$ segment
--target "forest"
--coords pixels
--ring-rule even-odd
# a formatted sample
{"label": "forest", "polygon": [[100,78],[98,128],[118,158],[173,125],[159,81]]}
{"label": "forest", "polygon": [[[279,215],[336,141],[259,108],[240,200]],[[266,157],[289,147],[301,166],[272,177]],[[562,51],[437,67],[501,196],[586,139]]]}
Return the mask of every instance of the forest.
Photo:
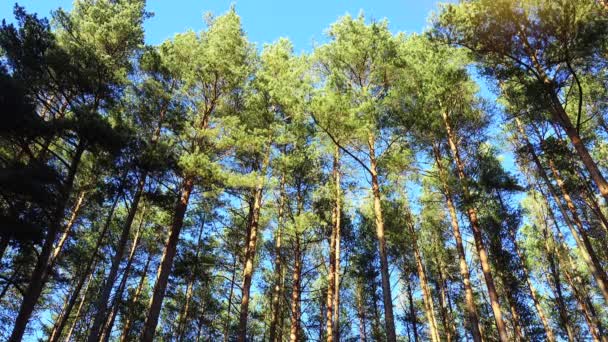
{"label": "forest", "polygon": [[346,14],[319,31],[326,37],[309,52],[297,53],[288,38],[261,45],[249,41],[235,4],[224,13],[206,14],[201,20],[202,30],[179,33],[157,45],[145,44],[144,22],[153,16],[143,0],[75,0],[71,9],[56,9],[48,19],[15,4],[13,16],[0,24],[0,341],[21,341],[362,341],[608,341],[608,0],[465,0],[437,5],[423,33],[394,32],[387,20]]}

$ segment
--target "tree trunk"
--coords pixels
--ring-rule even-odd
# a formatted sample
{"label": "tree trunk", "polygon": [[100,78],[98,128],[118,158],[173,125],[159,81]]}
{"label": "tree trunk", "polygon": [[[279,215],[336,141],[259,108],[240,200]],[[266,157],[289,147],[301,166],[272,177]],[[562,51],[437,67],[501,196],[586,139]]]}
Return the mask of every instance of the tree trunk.
{"label": "tree trunk", "polygon": [[414,341],[417,342],[419,341],[418,331],[417,324],[417,317],[415,308],[413,300],[413,294],[411,286],[411,282],[408,278],[407,283],[408,298],[409,304],[409,314],[413,332],[414,337]]}
{"label": "tree trunk", "polygon": [[41,293],[48,279],[52,258],[53,246],[61,225],[65,213],[65,209],[71,193],[78,168],[85,149],[84,141],[80,141],[77,146],[65,181],[62,188],[60,202],[57,206],[53,215],[53,219],[49,227],[36,264],[23,298],[9,341],[14,342],[18,342],[22,340],[27,325],[30,319]]}
{"label": "tree trunk", "polygon": [[254,265],[256,254],[259,224],[259,219],[262,202],[262,194],[264,186],[266,173],[270,158],[271,142],[269,141],[267,145],[260,176],[258,176],[257,183],[252,195],[253,199],[252,203],[251,212],[249,216],[247,241],[246,242],[245,260],[243,274],[242,296],[237,339],[238,342],[245,342],[247,335],[248,307],[249,309],[250,290],[254,269]]}
{"label": "tree trunk", "polygon": [[572,123],[555,92],[551,92],[551,98],[553,106],[552,114],[554,118],[563,129],[570,140],[577,154],[586,168],[595,184],[598,188],[601,195],[608,203],[608,183],[601,172],[595,161],[584,144],[579,134],[578,130]]}
{"label": "tree trunk", "polygon": [[110,312],[106,318],[104,326],[101,335],[101,341],[107,341],[111,334],[115,319],[116,318],[126,285],[130,275],[131,269],[137,248],[138,247],[147,207],[144,206],[141,213],[141,219],[134,236],[130,252],[124,269],[122,278],[114,296],[111,307]]}
{"label": "tree trunk", "polygon": [[411,216],[409,213],[409,208],[404,208],[404,211],[407,217],[408,222],[406,224],[408,228],[410,235],[412,238],[411,244],[414,251],[415,262],[422,292],[425,311],[429,327],[432,342],[439,342],[440,340],[434,309],[433,299],[430,291],[421,255],[417,243],[417,234],[411,221]]}
{"label": "tree trunk", "polygon": [[578,228],[578,235],[575,230],[572,235],[578,245],[582,255],[596,281],[601,292],[606,302],[608,303],[608,277],[600,262],[578,215],[577,210],[567,190],[561,177],[552,160],[549,160],[549,165],[552,172],[568,208],[571,212],[572,218]]}
{"label": "tree trunk", "polygon": [[286,200],[285,185],[285,176],[283,172],[281,177],[280,186],[280,194],[277,223],[277,229],[275,235],[275,249],[274,272],[274,284],[272,298],[271,321],[269,330],[270,342],[276,342],[279,319],[281,315],[282,279],[282,255],[281,236],[284,223],[284,208]]}
{"label": "tree trunk", "polygon": [[438,147],[434,146],[435,161],[438,168],[444,195],[450,218],[451,225],[459,258],[459,267],[465,291],[465,302],[469,327],[474,342],[481,342],[482,338],[479,320],[475,304],[470,277],[470,273],[468,268],[462,237],[460,231],[456,209],[452,199],[452,194],[446,179],[447,175],[441,161],[440,151]]}
{"label": "tree trunk", "polygon": [[335,333],[333,329],[335,325],[334,321],[336,314],[334,311],[336,308],[336,301],[333,297],[339,295],[336,286],[339,286],[339,280],[336,279],[337,275],[337,265],[339,262],[339,257],[337,244],[340,238],[339,232],[340,220],[340,196],[339,153],[338,147],[336,147],[336,151],[334,154],[333,169],[332,174],[334,180],[333,185],[335,189],[335,203],[332,212],[332,229],[330,235],[329,258],[329,266],[327,282],[326,322],[327,342],[333,342]]}
{"label": "tree trunk", "polygon": [[436,257],[436,262],[437,264],[439,281],[436,284],[436,291],[439,295],[440,303],[440,312],[444,329],[445,334],[445,338],[447,342],[452,342],[452,334],[454,330],[450,323],[453,322],[453,318],[451,317],[451,313],[448,313],[446,299],[446,289],[447,285],[443,273],[443,263]]}
{"label": "tree trunk", "polygon": [[502,314],[499,301],[498,294],[495,287],[486,249],[484,245],[483,239],[477,216],[477,211],[470,199],[467,183],[469,181],[465,173],[465,169],[456,144],[456,138],[449,121],[447,112],[442,112],[444,123],[446,129],[449,146],[457,169],[458,176],[461,182],[464,199],[468,206],[467,213],[470,221],[476,248],[479,258],[489,296],[490,302],[499,336],[501,342],[505,342],[509,341],[506,327],[502,318]]}
{"label": "tree trunk", "polygon": [[574,126],[563,106],[558,96],[554,83],[547,75],[544,69],[539,62],[533,49],[525,38],[521,40],[527,52],[530,56],[534,67],[538,74],[538,79],[542,83],[551,103],[551,107],[550,111],[553,121],[561,127],[569,138],[577,154],[586,168],[595,184],[598,188],[600,193],[608,203],[608,183],[602,174],[599,168],[584,144],[579,134],[578,127]]}
{"label": "tree trunk", "polygon": [[336,211],[335,228],[335,280],[333,300],[333,325],[334,342],[339,342],[340,338],[340,289],[341,285],[340,280],[341,238],[341,213],[342,209],[341,200],[341,185],[340,162],[340,151],[338,147],[336,147],[334,156],[336,165],[335,180]]}
{"label": "tree trunk", "polygon": [[[555,243],[553,237],[553,235],[548,232],[548,228],[545,224],[542,231],[544,239],[544,245],[547,256],[551,278],[553,280],[553,284],[560,321],[562,326],[567,334],[569,342],[575,341],[575,336],[571,325],[565,300],[563,295],[559,267],[559,262],[555,257]],[[550,206],[547,196],[541,191],[541,194],[544,199],[548,212],[558,232],[560,231],[557,220]]]}
{"label": "tree trunk", "polygon": [[357,283],[355,293],[355,297],[357,309],[357,314],[359,322],[359,342],[367,342],[366,325],[365,310],[363,306],[363,299],[362,286],[359,281]]}
{"label": "tree trunk", "polygon": [[112,289],[116,280],[121,262],[130,236],[132,223],[133,223],[143,192],[147,176],[145,171],[140,177],[134,197],[126,220],[123,227],[115,253],[112,259],[110,270],[102,288],[96,305],[97,309],[91,330],[88,338],[88,342],[95,342],[100,340],[101,330],[105,321],[106,317],[107,306]]}
{"label": "tree trunk", "polygon": [[301,259],[300,242],[298,233],[296,233],[294,244],[294,267],[292,279],[291,317],[290,342],[298,342],[300,337],[300,317],[301,313],[300,309],[301,293],[301,269],[302,271]]}
{"label": "tree trunk", "polygon": [[380,264],[380,268],[385,316],[385,322],[387,338],[387,342],[396,342],[396,335],[393,310],[388,261],[386,247],[384,224],[381,205],[381,196],[378,177],[376,156],[375,155],[375,138],[370,134],[368,141],[370,160],[370,168],[372,185],[373,205],[375,217],[376,233],[379,246]]}
{"label": "tree trunk", "polygon": [[190,196],[194,187],[194,176],[187,176],[183,182],[180,199],[176,204],[173,218],[168,237],[160,264],[158,268],[157,275],[152,297],[150,301],[149,308],[142,335],[141,340],[146,342],[153,340],[167,285],[168,280],[176,253],[176,249],[187,208]]}
{"label": "tree trunk", "polygon": [[541,304],[534,286],[531,280],[529,271],[526,265],[526,257],[523,251],[519,248],[519,244],[517,241],[514,230],[510,231],[511,240],[514,246],[514,248],[519,259],[520,266],[522,270],[524,275],[524,279],[538,315],[542,323],[549,342],[553,342],[556,340],[555,335],[551,327],[546,314]]}
{"label": "tree trunk", "polygon": [[[136,289],[133,297],[130,303],[132,308],[136,304],[143,289],[147,275],[149,266],[151,262],[152,258],[152,253],[149,253],[144,266],[142,270],[142,274],[138,285]],[[133,321],[131,316],[127,315],[121,334],[120,341],[123,342],[128,339]]]}
{"label": "tree trunk", "polygon": [[[74,318],[70,327],[66,335],[65,341],[70,341],[72,335],[75,329],[76,325],[80,321],[79,317],[85,302],[87,293],[90,286],[93,280],[94,274],[95,273],[90,273],[88,281],[83,293]],[[55,341],[59,340],[59,338],[61,334],[59,331],[59,335],[55,338]]]}
{"label": "tree trunk", "polygon": [[70,217],[58,242],[53,251],[50,263],[52,268],[55,263],[66,241],[70,234],[72,227],[76,220],[81,209],[86,191],[81,191],[77,198],[71,213]]}
{"label": "tree trunk", "polygon": [[199,232],[197,243],[197,247],[195,255],[195,262],[194,269],[192,273],[188,282],[186,293],[186,302],[183,311],[178,319],[177,340],[179,341],[183,341],[183,336],[185,332],[186,324],[187,319],[188,321],[189,308],[193,293],[193,288],[195,284],[196,276],[198,273],[198,262],[202,245],[202,235],[206,221],[207,219],[203,218]]}
{"label": "tree trunk", "polygon": [[89,273],[93,273],[98,259],[98,255],[106,235],[109,229],[114,212],[119,200],[120,196],[121,195],[117,194],[105,220],[104,225],[96,240],[93,253],[86,263],[82,276],[76,286],[62,314],[55,324],[50,337],[49,341],[56,342],[60,337],[71,312],[78,298],[80,290],[81,290],[86,278]]}
{"label": "tree trunk", "polygon": [[[583,259],[589,268],[601,291],[604,299],[608,301],[608,285],[606,282],[606,274],[598,261],[590,242],[584,233],[582,238],[581,237],[571,222],[563,205],[557,194],[557,191],[549,179],[532,144],[527,135],[520,120],[516,117],[516,124],[521,135],[521,139],[528,149],[537,168],[537,173],[544,182],[558,207],[578,247],[581,252]],[[568,203],[569,197],[565,189],[558,172],[550,159],[550,166],[553,172],[563,196]],[[568,207],[572,215],[572,219],[575,223],[582,234],[584,232],[584,228],[576,212],[576,208],[571,201]]]}
{"label": "tree trunk", "polygon": [[231,279],[229,294],[228,300],[227,313],[228,313],[224,331],[224,342],[227,342],[229,338],[230,316],[232,309],[232,302],[234,290],[234,287],[237,270],[236,265],[237,267],[237,257],[235,256],[233,260],[233,269]]}

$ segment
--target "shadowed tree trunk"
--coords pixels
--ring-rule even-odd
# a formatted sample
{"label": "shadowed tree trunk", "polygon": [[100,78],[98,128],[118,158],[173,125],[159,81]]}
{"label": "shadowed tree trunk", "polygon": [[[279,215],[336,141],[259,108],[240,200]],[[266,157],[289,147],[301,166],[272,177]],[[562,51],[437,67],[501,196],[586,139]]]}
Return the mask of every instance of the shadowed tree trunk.
{"label": "shadowed tree trunk", "polygon": [[[152,253],[149,253],[144,266],[142,270],[142,274],[139,282],[132,299],[130,303],[131,308],[135,306],[144,287],[148,272],[148,269],[152,259]],[[131,331],[133,320],[130,314],[125,319],[124,325],[121,333],[120,340],[122,342],[127,340]]]}
{"label": "shadowed tree trunk", "polygon": [[21,303],[9,341],[14,342],[18,342],[22,340],[27,325],[49,276],[54,242],[61,225],[76,175],[85,147],[84,141],[80,141],[77,146],[64,183],[61,190],[61,199],[54,212],[36,264]]}

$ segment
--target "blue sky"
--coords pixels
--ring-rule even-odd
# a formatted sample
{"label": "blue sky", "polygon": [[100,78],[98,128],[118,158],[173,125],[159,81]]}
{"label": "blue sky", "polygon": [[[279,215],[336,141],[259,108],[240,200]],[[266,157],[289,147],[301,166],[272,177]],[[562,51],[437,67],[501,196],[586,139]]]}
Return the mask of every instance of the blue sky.
{"label": "blue sky", "polygon": [[[355,0],[334,0],[284,1],[276,0],[244,0],[240,1],[224,0],[197,1],[193,0],[148,0],[148,10],[156,14],[146,24],[146,41],[151,44],[157,44],[177,33],[190,29],[198,31],[204,27],[203,14],[208,11],[218,15],[228,10],[231,4],[235,4],[237,10],[243,21],[243,25],[250,40],[259,44],[270,43],[281,37],[287,37],[293,42],[297,52],[310,51],[314,42],[323,42],[325,29],[338,18],[347,13],[357,15],[362,9],[368,18],[379,19],[388,18],[392,31],[419,32],[425,27],[428,14],[437,7],[437,0],[377,0],[373,1]],[[48,17],[51,10],[60,7],[67,9],[71,8],[72,0],[22,0],[18,2],[29,11]],[[3,0],[0,3],[0,18],[12,19],[12,9],[15,1]]]}

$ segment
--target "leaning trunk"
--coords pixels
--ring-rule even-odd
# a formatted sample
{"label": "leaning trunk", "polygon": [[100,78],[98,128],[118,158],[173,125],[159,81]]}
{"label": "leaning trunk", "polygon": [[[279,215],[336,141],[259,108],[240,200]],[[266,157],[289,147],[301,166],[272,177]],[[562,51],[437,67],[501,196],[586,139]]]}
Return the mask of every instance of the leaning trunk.
{"label": "leaning trunk", "polygon": [[194,187],[194,176],[187,176],[183,182],[180,199],[176,204],[173,218],[168,237],[157,273],[157,276],[145,323],[143,329],[141,341],[153,341],[156,328],[169,277],[177,249],[177,245],[182,227],[190,196]]}
{"label": "leaning trunk", "polygon": [[68,171],[67,177],[62,189],[61,199],[53,215],[53,219],[48,231],[27,288],[24,294],[23,298],[9,341],[14,342],[18,342],[22,340],[27,325],[50,273],[50,267],[52,260],[53,245],[59,231],[70,194],[72,190],[78,167],[85,149],[84,141],[80,141],[77,146],[75,153]]}
{"label": "leaning trunk", "polygon": [[451,225],[455,241],[459,259],[459,267],[465,291],[465,301],[469,327],[474,342],[482,342],[482,337],[479,324],[479,320],[475,304],[470,277],[470,273],[468,268],[462,237],[460,232],[456,209],[452,198],[452,194],[446,179],[447,176],[442,164],[440,152],[438,147],[434,145],[434,151],[435,159],[439,172],[444,195],[450,218]]}
{"label": "leaning trunk", "polygon": [[472,206],[468,189],[467,182],[469,181],[465,173],[465,169],[456,144],[456,138],[449,121],[447,112],[442,112],[444,123],[446,129],[448,141],[457,169],[458,176],[461,182],[464,199],[468,206],[466,211],[470,221],[476,248],[481,266],[489,297],[491,306],[499,336],[501,342],[507,342],[509,340],[505,324],[503,320],[497,291],[495,287],[486,249],[484,244],[480,226],[478,221],[476,208]]}

